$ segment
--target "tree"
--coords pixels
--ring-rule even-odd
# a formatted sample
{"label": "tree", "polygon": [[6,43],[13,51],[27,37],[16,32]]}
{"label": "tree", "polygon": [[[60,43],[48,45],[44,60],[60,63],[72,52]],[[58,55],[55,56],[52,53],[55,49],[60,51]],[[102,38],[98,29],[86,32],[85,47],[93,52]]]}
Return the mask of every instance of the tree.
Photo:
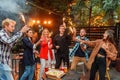
{"label": "tree", "polygon": [[79,23],[78,26],[103,26],[103,25],[105,26],[112,25],[110,26],[114,25],[115,21],[115,19],[119,18],[119,15],[120,13],[118,9],[120,9],[120,0],[76,0],[76,4],[71,6],[71,15],[75,17],[72,18],[74,18],[74,22]]}
{"label": "tree", "polygon": [[114,16],[118,16],[119,15],[114,13],[118,13],[117,10],[120,6],[120,0],[103,0],[102,4],[102,8],[105,12],[105,16],[103,16],[107,19],[108,19],[110,25],[114,25],[115,21],[114,20]]}

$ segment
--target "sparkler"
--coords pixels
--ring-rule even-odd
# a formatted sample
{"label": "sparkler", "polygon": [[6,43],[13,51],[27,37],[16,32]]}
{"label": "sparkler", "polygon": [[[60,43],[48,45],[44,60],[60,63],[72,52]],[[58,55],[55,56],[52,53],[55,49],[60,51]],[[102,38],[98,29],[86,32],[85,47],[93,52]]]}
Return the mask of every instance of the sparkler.
{"label": "sparkler", "polygon": [[73,33],[73,28],[71,27],[69,27],[70,32]]}
{"label": "sparkler", "polygon": [[25,18],[23,14],[23,13],[19,13],[20,16],[22,21],[24,24],[25,26],[26,24]]}
{"label": "sparkler", "polygon": [[50,38],[53,34],[52,30],[49,34],[49,36]]}

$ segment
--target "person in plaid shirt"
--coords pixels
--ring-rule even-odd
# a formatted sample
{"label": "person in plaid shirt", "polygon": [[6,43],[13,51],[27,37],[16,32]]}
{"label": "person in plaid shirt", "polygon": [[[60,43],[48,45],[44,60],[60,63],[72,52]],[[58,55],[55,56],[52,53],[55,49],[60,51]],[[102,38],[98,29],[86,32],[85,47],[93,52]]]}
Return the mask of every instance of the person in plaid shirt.
{"label": "person in plaid shirt", "polygon": [[16,42],[23,34],[25,32],[29,29],[25,24],[24,28],[23,26],[21,30],[13,35],[10,34],[14,31],[16,23],[14,20],[8,18],[2,21],[2,29],[0,31],[0,80],[14,80],[12,75],[11,72],[10,63],[11,65],[10,57],[11,49]]}

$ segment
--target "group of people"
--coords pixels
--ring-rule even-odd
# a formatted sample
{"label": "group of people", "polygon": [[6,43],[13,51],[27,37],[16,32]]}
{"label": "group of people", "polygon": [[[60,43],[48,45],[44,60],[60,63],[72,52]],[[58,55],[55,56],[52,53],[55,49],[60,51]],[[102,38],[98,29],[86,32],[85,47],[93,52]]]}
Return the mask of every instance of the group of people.
{"label": "group of people", "polygon": [[[105,80],[106,69],[109,67],[111,60],[116,60],[117,54],[118,53],[116,45],[114,38],[114,31],[110,29],[106,30],[103,35],[103,38],[102,39],[98,39],[94,41],[89,41],[89,39],[85,37],[86,33],[85,29],[81,29],[80,32],[80,36],[75,37],[76,35],[76,30],[74,27],[73,31],[74,35],[73,33],[73,40],[77,42],[73,49],[73,50],[70,55],[73,55],[74,53],[73,63],[72,61],[71,69],[75,69],[77,63],[80,61],[84,62],[84,63],[86,66],[89,71],[90,69],[90,76],[89,80],[95,80],[95,76],[97,71],[99,72],[99,76],[100,76],[99,80]],[[86,49],[89,47],[92,47],[93,48],[91,53],[89,53],[90,52]],[[88,58],[89,54],[90,54],[89,60]]]}
{"label": "group of people", "polygon": [[[56,64],[55,62],[55,68],[58,69],[61,67],[61,63],[66,64],[68,69],[72,70],[76,70],[76,67],[79,61],[84,62],[87,69],[90,69],[90,79],[88,80],[95,80],[95,75],[97,71],[99,71],[100,79],[101,80],[105,80],[106,67],[108,67],[110,63],[111,60],[115,60],[117,56],[117,51],[118,53],[114,39],[114,34],[113,30],[106,30],[104,34],[102,39],[98,39],[94,41],[90,41],[86,36],[86,30],[82,28],[80,31],[80,32],[79,36],[76,36],[76,30],[74,27],[73,30],[72,35],[66,33],[66,28],[64,25],[60,25],[59,28],[59,33],[55,35],[56,36],[52,39],[49,31],[47,28],[43,29],[40,39],[37,42],[33,41],[33,31],[27,26],[22,27],[22,29],[18,32],[16,34],[12,35],[10,33],[14,31],[16,22],[13,20],[8,18],[2,21],[2,30],[0,30],[0,80],[14,80],[12,76],[11,71],[12,70],[10,67],[11,64],[10,59],[10,53],[11,49],[20,37],[25,33],[26,35],[22,40],[24,48],[23,61],[25,68],[24,72],[20,79],[21,80],[25,80],[28,76],[28,80],[33,80],[33,78],[35,67],[35,61],[34,54],[39,54],[40,60],[40,65],[41,63],[40,69],[39,80],[44,80],[42,76],[43,75],[45,71],[45,66],[50,67],[53,59],[53,56],[52,49],[54,49],[55,55]],[[76,42],[76,43],[71,52],[69,54],[69,46],[71,42],[71,39]],[[94,48],[93,49],[90,55],[89,54],[88,46],[89,47],[91,46]],[[71,57],[74,56],[72,62],[70,67],[69,57]],[[36,48],[39,44],[40,45],[40,49],[41,50],[37,51]]]}
{"label": "group of people", "polygon": [[[25,69],[23,74],[21,78],[19,79],[21,80],[25,80],[26,77],[29,76],[28,79],[31,80],[32,80],[34,72],[35,66],[35,61],[34,57],[33,57],[35,53],[38,54],[39,54],[40,60],[40,69],[39,80],[43,80],[43,77],[42,77],[45,71],[45,67],[50,68],[53,61],[53,53],[52,48],[55,48],[56,50],[55,57],[56,61],[55,68],[58,69],[60,68],[62,62],[63,62],[65,66],[65,62],[67,64],[67,68],[69,68],[69,50],[70,40],[70,36],[65,34],[65,27],[62,25],[60,25],[59,30],[60,33],[55,36],[53,41],[52,38],[51,38],[49,30],[47,28],[43,29],[40,39],[35,43],[32,42],[32,39],[33,33],[31,29],[29,29],[26,33],[27,36],[26,37],[22,39],[24,47],[23,62],[25,65]],[[40,46],[40,52],[36,51],[35,49],[39,44]]]}

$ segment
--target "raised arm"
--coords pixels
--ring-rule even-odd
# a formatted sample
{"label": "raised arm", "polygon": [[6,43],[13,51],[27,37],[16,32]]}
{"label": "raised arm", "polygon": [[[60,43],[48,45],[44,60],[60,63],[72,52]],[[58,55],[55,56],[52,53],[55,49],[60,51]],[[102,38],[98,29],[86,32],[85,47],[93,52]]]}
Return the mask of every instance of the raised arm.
{"label": "raised arm", "polygon": [[36,47],[40,44],[41,40],[40,38],[35,44]]}
{"label": "raised arm", "polygon": [[74,41],[78,41],[78,39],[76,39],[76,34],[77,32],[75,28],[73,28],[73,33],[72,40]]}
{"label": "raised arm", "polygon": [[10,44],[15,42],[16,40],[22,36],[22,33],[21,32],[17,32],[17,33],[12,36],[13,37],[8,38],[7,35],[0,33],[0,41],[6,44]]}
{"label": "raised arm", "polygon": [[6,32],[2,31],[0,33],[0,41],[6,44],[11,44],[12,42],[12,44],[16,42],[16,40],[18,40],[22,35],[24,33],[30,28],[25,25],[26,26],[22,27],[22,29],[18,32],[12,36],[8,38],[8,36]]}
{"label": "raised arm", "polygon": [[94,47],[95,46],[97,42],[100,42],[98,40],[92,41],[79,40],[81,44],[87,44],[89,46]]}

